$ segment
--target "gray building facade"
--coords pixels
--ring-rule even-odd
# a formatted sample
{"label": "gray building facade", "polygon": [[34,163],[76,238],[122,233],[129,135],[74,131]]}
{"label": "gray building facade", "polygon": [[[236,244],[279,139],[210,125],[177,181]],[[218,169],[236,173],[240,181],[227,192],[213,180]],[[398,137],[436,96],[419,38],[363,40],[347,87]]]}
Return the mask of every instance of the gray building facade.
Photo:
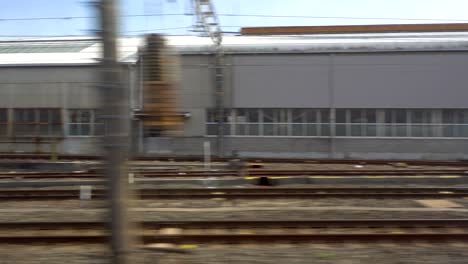
{"label": "gray building facade", "polygon": [[[224,156],[236,151],[242,156],[263,157],[395,159],[465,159],[468,155],[468,91],[465,87],[468,79],[468,33],[388,33],[381,34],[328,35],[276,37],[230,37],[225,40],[224,94],[225,114]],[[102,126],[98,117],[97,67],[90,56],[73,63],[13,61],[0,66],[0,122],[7,120],[0,151],[36,151],[38,142],[23,143],[20,136],[22,127],[28,130],[57,132],[53,139],[41,143],[40,150],[46,152],[56,147],[60,153],[77,154],[92,154],[99,151],[97,144]],[[207,39],[194,37],[168,37],[168,43],[180,54],[180,79],[179,100],[181,111],[190,113],[179,136],[173,137],[147,137],[137,120],[133,120],[135,149],[140,155],[200,155],[207,140],[215,150],[217,118],[214,114],[214,77],[212,48]],[[125,54],[121,56],[123,64],[123,83],[129,87],[132,110],[141,108],[141,73],[137,57],[141,39],[127,39]],[[55,114],[61,117],[56,127],[41,119],[54,119]],[[77,52],[87,57],[92,47]],[[7,58],[0,44],[0,59]],[[21,109],[38,109],[25,112]],[[73,40],[62,40],[73,44]]]}

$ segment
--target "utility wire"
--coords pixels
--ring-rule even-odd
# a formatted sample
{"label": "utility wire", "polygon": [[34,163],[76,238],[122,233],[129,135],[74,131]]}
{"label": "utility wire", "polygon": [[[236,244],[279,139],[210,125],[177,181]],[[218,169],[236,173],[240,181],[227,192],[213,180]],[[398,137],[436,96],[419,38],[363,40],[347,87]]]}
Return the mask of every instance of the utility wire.
{"label": "utility wire", "polygon": [[[0,22],[3,21],[27,21],[46,20],[63,20],[84,19],[92,19],[99,18],[96,16],[68,16],[66,17],[42,17],[22,18],[0,18]],[[139,14],[125,15],[121,15],[121,17],[142,17],[161,16],[184,16],[189,14],[170,14],[166,13],[164,14]]]}
{"label": "utility wire", "polygon": [[236,17],[254,17],[277,18],[297,18],[304,19],[302,18],[317,19],[341,19],[364,20],[391,20],[412,21],[410,20],[417,21],[450,21],[454,22],[459,21],[463,21],[468,22],[468,19],[454,19],[432,18],[414,18],[380,17],[359,17],[337,16],[318,16],[296,15],[279,15],[257,14],[219,14],[219,16]]}
{"label": "utility wire", "polygon": [[[337,16],[318,16],[296,15],[280,15],[258,14],[239,14],[225,13],[223,14],[218,14],[218,16],[231,17],[249,17],[272,18],[287,18],[310,19],[339,19],[362,20],[385,20],[408,21],[425,21],[458,22],[468,22],[468,19],[454,19],[432,18],[412,18],[390,17],[359,17]],[[65,17],[43,17],[21,18],[0,18],[0,22],[5,21],[26,21],[49,20],[62,20],[85,19],[91,19],[98,18],[95,16],[67,16]],[[123,18],[146,17],[171,16],[190,16],[193,14],[185,13],[158,13],[156,14],[136,14],[122,15]]]}
{"label": "utility wire", "polygon": [[[138,30],[134,30],[124,31],[120,33],[124,34],[138,33],[155,32],[168,30],[189,29],[194,27],[192,26],[185,26],[183,27],[178,27],[164,28],[150,29]],[[85,37],[89,35],[80,35],[76,34],[74,35],[0,35],[0,37],[9,37],[13,38],[22,37],[74,37]],[[240,28],[243,26],[221,26],[224,28]],[[238,34],[240,32],[227,32],[230,33]],[[171,35],[175,35],[173,34],[168,34]],[[179,34],[174,34],[177,35],[181,35]]]}
{"label": "utility wire", "polygon": [[154,29],[138,30],[125,31],[122,33],[131,33],[148,32],[152,32],[164,30],[168,30],[183,29],[192,28],[192,26],[183,26],[185,27],[180,27],[164,28]]}

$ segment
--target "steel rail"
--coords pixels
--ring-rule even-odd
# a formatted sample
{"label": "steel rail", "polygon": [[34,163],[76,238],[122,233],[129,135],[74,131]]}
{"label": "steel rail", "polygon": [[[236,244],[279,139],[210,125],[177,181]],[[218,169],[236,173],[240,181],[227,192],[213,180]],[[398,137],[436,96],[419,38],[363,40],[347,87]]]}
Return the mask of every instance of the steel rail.
{"label": "steel rail", "polygon": [[[460,229],[468,227],[468,219],[353,219],[351,220],[314,220],[292,221],[180,221],[176,222],[154,221],[148,221],[140,223],[144,231],[141,236],[144,243],[185,243],[189,242],[210,243],[232,243],[255,242],[269,243],[284,241],[295,243],[304,242],[331,242],[354,241],[367,242],[383,240],[401,241],[426,240],[438,242],[450,240],[468,240],[468,232]],[[0,223],[0,244],[15,243],[104,243],[109,236],[105,233],[88,233],[79,231],[86,230],[104,230],[104,222],[12,222],[10,223]],[[230,232],[212,234],[202,231],[214,228],[219,229],[246,228],[259,229],[278,228],[286,229],[309,228],[323,229],[340,228],[339,232],[325,233],[310,232],[306,233],[283,232],[238,234]],[[405,232],[384,232],[377,230],[373,232],[368,231],[355,233],[351,230],[362,228],[393,228],[399,228]],[[179,228],[182,232],[177,234],[160,234],[154,233],[155,229],[163,229],[165,228]],[[183,233],[184,229],[201,229],[199,234]],[[47,231],[69,231],[69,233],[47,234]],[[415,232],[412,228],[425,228],[425,231]],[[22,234],[14,233],[14,229],[26,232]],[[32,230],[42,230],[43,232],[30,234]]]}
{"label": "steel rail", "polygon": [[[198,228],[202,229],[225,228],[246,228],[303,228],[307,227],[312,228],[377,228],[381,227],[404,228],[455,228],[468,227],[468,218],[425,219],[420,219],[417,218],[413,219],[335,219],[289,220],[196,220],[174,221],[143,221],[138,223],[145,229],[180,228]],[[37,221],[20,221],[16,222],[0,222],[0,231],[6,231],[15,229],[26,230],[67,230],[97,229],[104,228],[106,222],[96,221],[67,221],[59,222]]]}
{"label": "steel rail", "polygon": [[[214,189],[206,188],[162,189],[136,189],[134,197],[138,199],[212,199],[216,198],[235,199],[260,199],[297,198],[301,199],[334,198],[350,198],[371,199],[394,198],[459,198],[468,197],[468,188],[447,188],[443,187],[439,188],[432,187],[424,188],[377,188],[373,187],[359,188],[279,188],[274,187],[270,188],[218,188]],[[59,190],[61,189],[23,189],[19,190],[11,189],[4,189],[0,191],[0,201],[25,200],[56,200],[79,199],[80,195],[80,191],[71,189]],[[93,189],[91,192],[91,199],[102,199],[106,197],[106,189]]]}
{"label": "steel rail", "polygon": [[[468,161],[464,160],[455,160],[451,161],[439,160],[382,160],[342,159],[312,159],[290,158],[250,158],[248,157],[243,159],[250,162],[282,163],[306,163],[329,164],[363,164],[386,165],[398,163],[404,163],[408,165],[446,166],[461,166],[468,167]],[[132,159],[138,161],[203,161],[203,156],[139,156]],[[34,153],[24,154],[2,153],[0,155],[0,160],[10,159],[25,160],[50,160],[53,153]],[[99,160],[103,158],[95,155],[73,155],[61,154],[57,156],[59,160]],[[225,162],[230,160],[232,158],[226,157],[227,158],[212,157],[211,161],[220,162]]]}
{"label": "steel rail", "polygon": [[[439,170],[407,170],[402,169],[398,170],[249,170],[244,173],[250,177],[293,177],[316,176],[464,176],[468,175],[468,170],[459,169]],[[154,171],[134,172],[134,176],[138,178],[188,178],[211,177],[237,177],[239,172],[235,171],[221,171]],[[0,172],[0,179],[52,179],[75,178],[103,178],[104,176],[99,172],[18,172],[12,173]]]}
{"label": "steel rail", "polygon": [[[280,242],[289,243],[339,243],[348,241],[353,242],[369,242],[384,241],[407,242],[418,241],[444,243],[448,241],[462,241],[466,242],[468,239],[468,233],[463,232],[459,233],[447,232],[449,233],[384,233],[380,234],[370,233],[348,234],[247,234],[197,234],[175,235],[144,235],[140,238],[145,244],[156,243],[172,243],[176,244],[185,243],[227,243],[229,244],[251,242],[260,243],[276,243]],[[32,235],[28,236],[0,236],[0,244],[55,244],[59,243],[74,244],[90,243],[97,244],[101,244],[106,242],[111,238],[107,235],[103,234],[76,234],[74,235],[46,235],[36,236]]]}

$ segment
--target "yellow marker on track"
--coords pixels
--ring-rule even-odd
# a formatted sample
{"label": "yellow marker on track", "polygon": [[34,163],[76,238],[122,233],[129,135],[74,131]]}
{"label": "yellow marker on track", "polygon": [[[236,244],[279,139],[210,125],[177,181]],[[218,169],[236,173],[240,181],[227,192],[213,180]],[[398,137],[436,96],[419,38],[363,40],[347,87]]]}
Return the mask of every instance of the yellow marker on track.
{"label": "yellow marker on track", "polygon": [[[287,176],[261,176],[263,177],[267,177],[271,179],[284,179],[293,178],[295,177]],[[260,176],[254,176],[256,177],[251,176],[253,177],[244,177],[245,180],[255,180],[260,178]]]}
{"label": "yellow marker on track", "polygon": [[193,249],[198,248],[198,245],[188,244],[184,245],[180,245],[180,248],[183,249]]}
{"label": "yellow marker on track", "polygon": [[309,176],[309,178],[322,179],[326,178],[328,179],[333,178],[331,179],[336,178],[347,178],[343,176]]}

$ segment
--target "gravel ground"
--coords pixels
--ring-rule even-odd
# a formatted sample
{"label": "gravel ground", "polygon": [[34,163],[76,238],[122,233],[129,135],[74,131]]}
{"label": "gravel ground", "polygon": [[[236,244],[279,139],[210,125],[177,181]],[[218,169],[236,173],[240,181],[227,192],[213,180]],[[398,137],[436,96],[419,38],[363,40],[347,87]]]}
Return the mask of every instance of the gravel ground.
{"label": "gravel ground", "polygon": [[[391,218],[396,219],[421,218],[431,219],[440,218],[468,218],[468,211],[431,209],[424,207],[412,199],[317,199],[311,200],[295,199],[253,200],[245,199],[223,200],[195,199],[191,200],[146,200],[133,202],[133,206],[139,208],[131,214],[134,220],[164,220],[168,221],[185,220],[274,220],[341,219]],[[369,244],[351,243],[329,244],[285,244],[263,245],[187,245],[189,254],[138,252],[133,263],[188,264],[235,263],[281,263],[300,264],[304,263],[337,264],[371,263],[388,264],[400,264],[465,263],[468,258],[467,243],[430,244],[424,243],[406,244],[382,243]],[[0,202],[0,221],[98,221],[105,218],[107,211],[99,209],[105,205],[105,201],[70,201]],[[109,253],[106,247],[97,245],[77,246],[43,246],[1,245],[0,250],[0,264],[21,263],[45,263],[50,264],[61,263],[109,263]],[[356,169],[355,165],[342,164],[266,164],[264,169]],[[419,184],[382,184],[381,187],[430,187],[435,185],[421,183]],[[365,165],[361,170],[396,169],[393,165]],[[447,169],[447,167],[405,166],[400,169]],[[468,199],[447,199],[463,206],[468,209]],[[181,188],[200,187],[199,185],[182,184],[163,187]],[[35,208],[39,211],[31,212],[27,211],[7,212],[7,209],[20,209]],[[182,164],[188,169],[200,169],[199,164]],[[290,184],[281,187],[310,187],[315,185]],[[358,187],[351,185],[317,185],[324,187]],[[164,163],[151,163],[151,165],[164,165]],[[73,210],[81,207],[87,210]],[[404,208],[417,209],[404,211]],[[143,211],[158,208],[152,211]]]}
{"label": "gravel ground", "polygon": [[[454,166],[429,166],[409,165],[402,163],[393,163],[389,160],[389,164],[383,165],[364,164],[363,162],[354,164],[323,164],[311,162],[309,163],[261,163],[263,166],[259,170],[339,170],[384,170],[429,169],[433,170],[448,169],[468,169],[468,167]],[[179,170],[192,170],[196,171],[205,170],[203,162],[177,162],[155,161],[133,161],[131,166],[133,166],[135,171],[156,170],[166,170],[170,171]],[[230,170],[228,163],[222,162],[212,162],[211,165],[212,170]],[[83,166],[98,167],[99,162],[87,162],[80,161],[73,163],[68,163]],[[23,172],[32,170],[24,169],[20,169],[2,168],[0,165],[0,172],[5,173],[14,171]]]}
{"label": "gravel ground", "polygon": [[309,163],[311,164],[303,163],[296,163],[298,164],[290,163],[264,163],[264,165],[261,169],[267,169],[290,170],[296,170],[294,169],[303,170],[312,170],[316,169],[321,170],[380,170],[395,170],[402,169],[400,170],[415,169],[429,169],[433,170],[448,169],[462,169],[466,167],[437,166],[429,166],[403,165],[399,166],[389,165],[369,165],[361,164],[363,165],[355,164],[317,164]]}
{"label": "gravel ground", "polygon": [[[292,221],[297,220],[320,219],[364,219],[373,218],[380,219],[391,218],[398,219],[421,218],[433,219],[442,218],[467,218],[468,212],[452,210],[416,211],[388,210],[370,210],[366,208],[352,208],[352,210],[345,208],[331,208],[329,207],[321,209],[316,207],[312,209],[308,208],[302,208],[302,210],[283,209],[264,210],[264,208],[241,208],[235,211],[231,210],[204,210],[184,211],[179,210],[173,211],[154,210],[152,211],[132,211],[132,217],[136,220],[170,221],[185,220],[287,220]],[[25,221],[98,221],[104,219],[105,215],[105,210],[78,210],[64,209],[64,210],[24,211],[7,212],[3,210],[0,214],[0,221],[10,222]]]}
{"label": "gravel ground", "polygon": [[[411,244],[407,243],[401,244],[379,242],[370,244],[353,243],[329,244],[290,244],[260,245],[186,245],[190,248],[186,254],[174,253],[157,253],[140,250],[133,254],[133,263],[144,264],[213,264],[223,263],[236,264],[253,263],[257,264],[266,263],[283,263],[300,264],[304,263],[337,264],[377,263],[382,264],[438,264],[442,263],[465,264],[468,257],[467,243],[432,244],[424,243]],[[10,246],[0,248],[0,264],[22,263],[26,264],[33,263],[61,264],[65,262],[70,264],[79,263],[108,263],[108,252],[104,246],[97,245],[93,246],[56,246],[52,247],[38,246]]]}
{"label": "gravel ground", "polygon": [[[366,170],[373,170],[386,169],[390,170],[401,169],[432,169],[436,170],[441,169],[461,169],[465,167],[437,166],[430,166],[408,165],[401,163],[393,163],[389,160],[389,164],[383,165],[371,165],[362,163],[360,164],[321,164],[312,162],[308,163],[260,163],[264,165],[261,169],[301,170],[311,170],[315,169],[334,170],[346,170],[348,169],[353,170],[357,169]],[[172,162],[150,161],[135,161],[131,163],[136,166],[158,166],[165,167],[163,166],[179,167],[180,169],[195,170],[203,170],[203,162]],[[216,168],[220,168],[226,165],[228,163],[218,162],[213,162],[212,166]]]}
{"label": "gravel ground", "polygon": [[[300,179],[298,183],[290,183],[283,181],[272,187],[289,188],[310,188],[343,187],[360,188],[370,187],[374,188],[381,187],[385,188],[400,187],[449,187],[468,188],[468,176],[466,179],[454,178],[444,178],[434,179],[430,178],[412,179],[402,179],[389,181],[385,179],[362,179],[358,178],[352,179],[347,179],[347,182],[342,182],[341,179],[322,179],[319,181],[312,181],[309,183],[301,183]],[[244,184],[235,179],[231,182],[220,183],[216,181],[201,181],[193,183],[180,183],[172,181],[154,181],[143,179],[138,179],[134,185],[137,188],[173,188],[177,189],[190,188],[209,188],[213,189],[220,188],[256,188],[256,180],[251,180]],[[103,185],[94,185],[84,181],[70,179],[65,182],[76,182],[76,186],[53,186],[55,180],[46,179],[48,180],[36,180],[32,181],[26,180],[0,180],[0,189],[29,189],[33,188],[42,189],[71,189],[78,190],[80,185],[90,185],[94,188],[103,188]],[[27,187],[11,187],[12,184],[18,183],[19,186],[23,183],[27,184],[33,182],[45,185],[45,186],[37,187],[25,186]]]}
{"label": "gravel ground", "polygon": [[[287,206],[300,207],[333,206],[337,205],[344,206],[357,206],[380,207],[392,208],[409,207],[424,207],[413,199],[326,199],[268,199],[210,199],[186,199],[182,200],[178,199],[142,200],[135,201],[132,203],[134,207],[143,208],[203,208],[226,207],[283,207]],[[78,200],[65,200],[63,201],[18,201],[0,202],[0,208],[84,208],[101,208],[107,205],[105,201],[90,201],[82,202]],[[452,199],[450,200],[457,203],[462,202],[468,209],[468,201],[463,199]]]}
{"label": "gravel ground", "polygon": [[451,201],[455,202],[460,205],[466,208],[468,208],[468,197],[467,197],[463,199],[448,199]]}
{"label": "gravel ground", "polygon": [[[366,183],[343,183],[337,184],[332,182],[327,184],[323,183],[283,183],[277,186],[269,187],[260,187],[263,188],[272,188],[270,189],[279,188],[414,188],[442,188],[446,187],[451,188],[468,188],[468,178],[467,180],[467,184],[459,184],[447,181],[447,184],[422,182],[404,183],[374,183],[370,184]],[[178,183],[162,184],[158,182],[152,183],[146,183],[142,181],[137,184],[131,185],[136,189],[173,189],[206,188],[207,191],[216,191],[217,188],[259,188],[259,186],[253,185],[254,181],[250,184],[237,184],[217,186],[204,186],[202,182],[199,184]],[[78,186],[55,186],[33,187],[16,187],[12,188],[0,187],[0,190],[29,190],[33,189],[44,190],[79,190],[81,186],[77,185]],[[92,186],[92,190],[106,188],[101,185],[99,186]],[[43,180],[46,182],[53,182],[53,180]],[[85,182],[81,185],[90,185]],[[9,181],[0,181],[0,183]]]}
{"label": "gravel ground", "polygon": [[146,220],[159,220],[174,221],[182,219],[199,220],[253,220],[289,220],[328,219],[363,219],[372,218],[379,219],[394,218],[398,219],[419,218],[435,219],[440,218],[466,218],[468,214],[465,212],[450,212],[444,211],[414,212],[392,211],[379,211],[357,210],[350,211],[336,210],[325,210],[295,211],[287,210],[265,211],[257,211],[226,212],[205,212],[197,214],[190,212],[153,213],[147,212],[140,215]]}
{"label": "gravel ground", "polygon": [[268,208],[280,206],[281,207],[290,206],[294,207],[321,206],[333,206],[337,205],[346,206],[358,206],[381,207],[393,208],[406,207],[423,207],[414,200],[403,199],[401,200],[379,199],[315,199],[311,200],[299,199],[272,199],[268,200],[264,199],[246,199],[218,200],[211,199],[209,200],[202,199],[202,200],[193,199],[184,201],[176,200],[172,200],[156,201],[152,200],[142,201],[138,201],[139,207],[160,208],[170,207],[174,208],[181,207],[202,208],[207,207],[264,207]]}
{"label": "gravel ground", "polygon": [[41,246],[7,245],[6,246],[2,245],[0,248],[0,264],[14,264],[18,263],[25,264],[33,263],[56,264],[54,263],[61,264],[66,263],[70,264],[79,263],[91,263],[95,264],[104,263],[109,263],[109,255],[104,246],[94,245],[62,245],[56,245],[52,246],[48,245]]}
{"label": "gravel ground", "polygon": [[426,188],[430,187],[441,188],[447,187],[452,188],[468,188],[468,184],[451,184],[449,185],[441,184],[426,183],[422,182],[418,183],[400,183],[399,184],[391,183],[386,184],[386,183],[365,184],[365,183],[354,184],[350,183],[346,184],[332,184],[334,183],[326,184],[284,184],[278,187],[285,188],[341,188],[383,188],[404,188],[402,187],[409,188]]}
{"label": "gravel ground", "polygon": [[341,264],[364,263],[377,263],[381,264],[400,263],[466,263],[467,252],[463,250],[462,245],[440,247],[440,245],[434,244],[415,246],[409,244],[405,245],[391,244],[380,244],[378,243],[371,246],[363,244],[317,245],[275,245],[270,247],[265,245],[260,246],[252,245],[222,247],[218,246],[209,246],[196,249],[193,254],[168,256],[164,255],[160,257],[160,263],[261,263],[328,263]]}

